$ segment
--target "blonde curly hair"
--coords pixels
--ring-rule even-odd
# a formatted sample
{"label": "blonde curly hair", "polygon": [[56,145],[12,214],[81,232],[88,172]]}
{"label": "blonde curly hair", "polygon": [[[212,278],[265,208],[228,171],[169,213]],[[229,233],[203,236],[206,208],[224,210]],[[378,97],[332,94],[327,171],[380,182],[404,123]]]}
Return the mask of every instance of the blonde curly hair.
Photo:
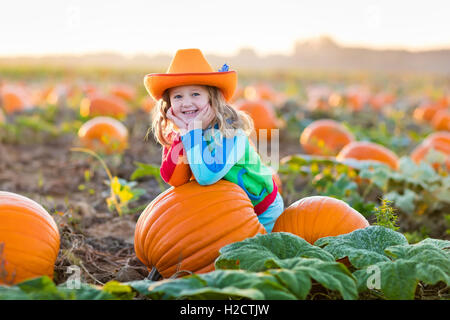
{"label": "blonde curly hair", "polygon": [[[244,112],[237,110],[227,103],[221,91],[217,87],[209,86],[203,86],[207,89],[209,97],[209,102],[215,114],[215,117],[211,123],[214,133],[214,126],[218,124],[218,130],[227,138],[233,137],[237,129],[241,129],[249,136],[253,133],[254,127],[252,118]],[[172,144],[173,140],[172,141],[173,131],[177,129],[172,122],[166,116],[167,112],[171,106],[169,95],[169,88],[164,93],[162,97],[158,102],[152,113],[152,126],[147,135],[152,131],[155,139],[158,142],[162,145],[168,147]]]}

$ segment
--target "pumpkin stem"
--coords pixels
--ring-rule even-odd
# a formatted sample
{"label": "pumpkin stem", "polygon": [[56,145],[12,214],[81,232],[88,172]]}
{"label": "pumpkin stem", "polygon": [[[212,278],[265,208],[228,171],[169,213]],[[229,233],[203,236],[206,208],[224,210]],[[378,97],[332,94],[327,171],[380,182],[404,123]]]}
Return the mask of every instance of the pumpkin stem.
{"label": "pumpkin stem", "polygon": [[158,281],[163,279],[162,275],[159,273],[156,267],[153,267],[148,276],[147,277],[148,280],[154,281]]}

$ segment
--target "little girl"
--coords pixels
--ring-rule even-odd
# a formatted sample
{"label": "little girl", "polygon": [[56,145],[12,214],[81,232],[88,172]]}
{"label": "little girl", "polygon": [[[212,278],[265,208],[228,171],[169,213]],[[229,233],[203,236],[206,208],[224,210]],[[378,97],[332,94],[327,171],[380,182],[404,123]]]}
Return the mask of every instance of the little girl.
{"label": "little girl", "polygon": [[159,102],[154,112],[152,129],[156,139],[164,147],[160,172],[163,180],[175,187],[188,182],[193,177],[201,185],[210,185],[222,179],[238,184],[246,193],[254,206],[254,210],[267,232],[271,232],[275,222],[284,209],[284,204],[272,176],[272,169],[264,165],[248,138],[253,129],[253,123],[250,117],[227,104],[233,95],[237,85],[237,75],[235,71],[229,71],[226,64],[216,73],[198,49],[184,49],[176,52],[167,73],[147,75],[143,81],[149,94]]}

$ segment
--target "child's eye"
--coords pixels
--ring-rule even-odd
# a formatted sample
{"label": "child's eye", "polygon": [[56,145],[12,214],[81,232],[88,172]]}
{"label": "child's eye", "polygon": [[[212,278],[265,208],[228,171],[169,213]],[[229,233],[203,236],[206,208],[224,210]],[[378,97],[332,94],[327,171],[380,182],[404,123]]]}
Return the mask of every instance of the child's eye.
{"label": "child's eye", "polygon": [[179,99],[183,96],[179,95],[176,95],[172,98],[177,99]]}
{"label": "child's eye", "polygon": [[200,93],[195,92],[191,95],[196,96],[200,96]]}

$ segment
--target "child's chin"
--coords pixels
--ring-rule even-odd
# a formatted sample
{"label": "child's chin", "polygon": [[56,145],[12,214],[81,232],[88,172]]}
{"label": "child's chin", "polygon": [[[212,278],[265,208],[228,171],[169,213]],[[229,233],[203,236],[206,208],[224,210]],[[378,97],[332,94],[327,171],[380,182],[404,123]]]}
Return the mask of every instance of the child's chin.
{"label": "child's chin", "polygon": [[197,115],[194,115],[190,116],[183,116],[183,120],[187,123],[189,123],[193,121],[194,121],[194,120],[196,116]]}

